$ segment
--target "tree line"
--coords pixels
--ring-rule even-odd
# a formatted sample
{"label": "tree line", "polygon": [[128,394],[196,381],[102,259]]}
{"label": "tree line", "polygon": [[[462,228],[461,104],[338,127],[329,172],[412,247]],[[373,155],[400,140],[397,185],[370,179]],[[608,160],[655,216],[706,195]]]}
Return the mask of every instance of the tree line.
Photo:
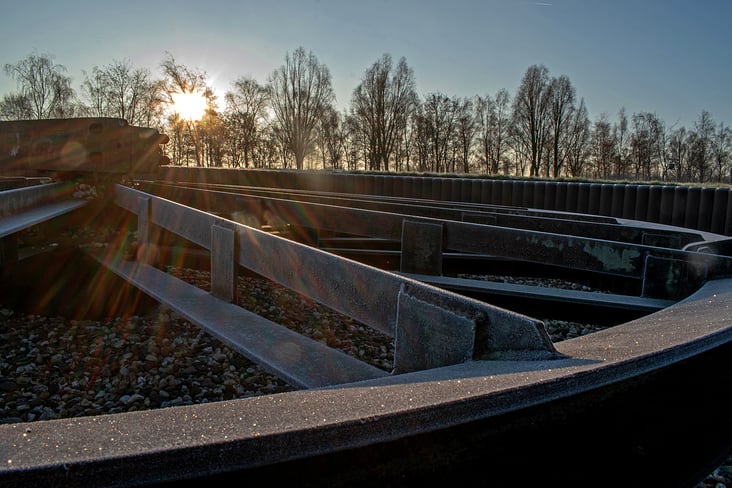
{"label": "tree line", "polygon": [[[386,53],[366,69],[345,110],[337,111],[330,70],[312,53],[301,47],[285,55],[284,63],[270,74],[264,85],[249,76],[236,79],[221,101],[216,98],[205,73],[180,64],[167,52],[161,62],[159,78],[123,59],[86,72],[79,88],[75,90],[63,64],[55,64],[51,55],[34,53],[3,69],[16,82],[17,92],[4,95],[0,101],[0,119],[13,120],[85,116],[122,117],[133,125],[155,127],[171,137],[166,150],[175,164],[211,167],[279,168],[479,174],[536,177],[720,182],[729,180],[732,161],[732,130],[723,122],[715,122],[710,113],[703,110],[690,128],[669,126],[653,112],[627,113],[622,107],[613,121],[607,113],[591,122],[586,105],[566,75],[552,76],[544,65],[530,65],[513,95],[507,90],[470,97],[456,97],[437,92],[418,95],[414,72],[403,57],[396,62]],[[171,109],[175,93],[199,93],[206,99],[208,108],[200,120],[185,119]]]}

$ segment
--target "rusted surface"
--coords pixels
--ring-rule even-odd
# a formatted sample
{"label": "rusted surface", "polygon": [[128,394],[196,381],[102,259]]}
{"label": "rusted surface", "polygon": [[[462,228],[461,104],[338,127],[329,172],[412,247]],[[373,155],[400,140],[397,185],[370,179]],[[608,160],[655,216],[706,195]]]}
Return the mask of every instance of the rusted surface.
{"label": "rusted surface", "polygon": [[162,154],[159,146],[168,142],[168,137],[154,129],[131,126],[122,118],[77,118],[15,121],[0,121],[0,174],[30,174],[34,172],[85,172],[131,174],[155,174],[161,164],[169,162]]}

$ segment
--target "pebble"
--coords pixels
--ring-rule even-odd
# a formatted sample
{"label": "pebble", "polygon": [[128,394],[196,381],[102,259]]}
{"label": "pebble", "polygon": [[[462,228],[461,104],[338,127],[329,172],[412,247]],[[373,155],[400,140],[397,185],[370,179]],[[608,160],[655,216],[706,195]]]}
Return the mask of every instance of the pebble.
{"label": "pebble", "polygon": [[[157,326],[156,317],[133,317],[126,321],[72,321],[59,317],[42,317],[15,312],[7,315],[0,328],[0,389],[0,423],[28,422],[102,414],[224,400],[234,398],[237,391],[244,397],[293,390],[290,386],[229,349],[214,338],[201,333],[200,329],[162,308],[159,312],[171,316],[164,331]],[[221,391],[201,386],[213,376],[218,379],[220,375],[237,388]],[[172,371],[180,358],[190,359],[199,366]],[[232,371],[208,366],[210,359],[214,359],[213,367],[225,362],[234,366]],[[162,356],[163,344],[169,345],[167,356]],[[160,375],[165,363],[169,369],[168,374]],[[193,398],[188,392],[196,390],[197,397]]]}
{"label": "pebble", "polygon": [[[30,422],[54,418],[67,418],[217,401],[277,393],[295,390],[289,384],[270,374],[164,306],[147,315],[101,320],[68,320],[62,317],[46,317],[22,313],[0,302],[0,359],[0,423]],[[362,358],[389,372],[393,363],[393,340],[284,288],[259,278],[239,277],[240,294],[243,308],[258,308],[263,316],[325,343],[339,347],[346,353]],[[194,270],[169,269],[179,277],[208,290],[209,274]]]}

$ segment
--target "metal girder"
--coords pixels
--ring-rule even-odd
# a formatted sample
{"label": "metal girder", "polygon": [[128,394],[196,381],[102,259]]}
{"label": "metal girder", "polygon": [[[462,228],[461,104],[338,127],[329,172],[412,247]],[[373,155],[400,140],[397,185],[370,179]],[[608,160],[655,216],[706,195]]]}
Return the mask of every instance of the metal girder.
{"label": "metal girder", "polygon": [[[255,196],[175,187],[167,196],[186,202],[206,203],[219,211],[245,209],[255,212],[271,212],[294,227],[304,227],[402,242],[404,221],[410,221],[437,224],[443,227],[442,245],[445,250],[494,256],[643,280],[649,293],[656,298],[678,298],[680,293],[698,287],[704,279],[714,276],[725,276],[732,272],[732,261],[729,257],[694,251],[557,233],[433,218],[419,215],[396,213],[267,197]],[[648,256],[690,264],[692,271],[674,274],[670,269],[664,278],[666,286],[653,286],[656,277],[645,272]],[[648,237],[645,242],[656,244],[670,237],[667,233],[655,239]],[[681,279],[692,278],[683,289],[679,286]],[[656,229],[646,230],[653,235],[658,235]]]}
{"label": "metal girder", "polygon": [[[649,229],[647,225],[620,224],[616,218],[497,205],[410,199],[369,195],[313,192],[300,190],[279,190],[251,187],[228,187],[224,185],[204,185],[197,187],[183,184],[167,185],[154,184],[148,187],[153,191],[181,191],[206,189],[208,194],[234,194],[267,199],[289,200],[347,207],[447,220],[461,221],[553,233],[573,235],[598,239],[675,248],[703,241],[704,237],[698,232],[687,231],[677,228],[667,230],[660,228]],[[215,203],[209,200],[201,203]],[[170,198],[177,199],[171,193]]]}
{"label": "metal girder", "polygon": [[[484,358],[557,357],[553,345],[540,321],[427,285],[410,279],[350,260],[250,227],[222,219],[216,215],[122,186],[118,184],[115,188],[116,203],[126,209],[141,216],[146,225],[154,225],[180,236],[206,249],[213,250],[212,242],[220,228],[230,229],[235,233],[236,252],[225,252],[230,266],[240,265],[396,339],[394,371],[398,373],[447,365],[478,357]],[[154,246],[154,242],[146,242],[153,233],[141,229],[142,246]],[[213,267],[217,270],[228,265],[224,262]]]}
{"label": "metal girder", "polygon": [[387,372],[380,370],[342,352],[315,341],[186,283],[151,266],[137,262],[121,260],[116,256],[92,254],[99,262],[143,291],[230,346],[235,350],[297,388],[315,388],[388,376]]}

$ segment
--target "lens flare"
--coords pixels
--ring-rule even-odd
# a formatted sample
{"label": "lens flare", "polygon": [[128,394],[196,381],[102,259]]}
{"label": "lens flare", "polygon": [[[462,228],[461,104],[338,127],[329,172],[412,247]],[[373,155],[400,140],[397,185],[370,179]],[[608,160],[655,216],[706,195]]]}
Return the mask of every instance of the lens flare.
{"label": "lens flare", "polygon": [[203,93],[199,92],[188,92],[184,91],[173,93],[171,96],[173,102],[172,109],[175,113],[179,115],[181,119],[193,121],[201,120],[203,117],[207,109],[207,100]]}

